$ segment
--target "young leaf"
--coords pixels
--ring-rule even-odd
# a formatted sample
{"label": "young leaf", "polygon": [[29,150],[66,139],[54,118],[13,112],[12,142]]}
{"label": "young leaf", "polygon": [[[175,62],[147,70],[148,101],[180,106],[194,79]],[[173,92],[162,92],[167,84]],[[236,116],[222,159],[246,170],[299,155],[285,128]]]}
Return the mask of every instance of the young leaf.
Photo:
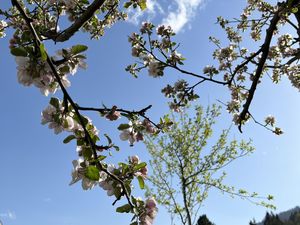
{"label": "young leaf", "polygon": [[50,104],[56,108],[57,110],[59,107],[59,100],[56,98],[52,97],[50,100]]}
{"label": "young leaf", "polygon": [[128,124],[120,124],[118,128],[118,130],[124,130],[130,128],[130,125]]}
{"label": "young leaf", "polygon": [[99,155],[97,159],[100,161],[104,160],[107,156],[101,155]]}
{"label": "young leaf", "polygon": [[146,162],[142,162],[142,163],[137,164],[139,165],[134,166],[133,170],[134,169],[136,171],[137,171],[147,166],[147,163]]}
{"label": "young leaf", "polygon": [[91,158],[93,154],[91,149],[89,148],[83,148],[82,152],[82,156],[83,155],[85,159],[91,159]]}
{"label": "young leaf", "polygon": [[45,47],[46,46],[42,43],[41,45],[40,43],[40,51],[42,60],[45,61],[47,60],[47,55]]}
{"label": "young leaf", "polygon": [[146,9],[147,9],[147,7],[146,0],[144,0],[139,2],[138,3],[138,4],[140,8],[142,11]]}
{"label": "young leaf", "polygon": [[122,206],[117,208],[116,211],[116,212],[123,213],[129,213],[131,210],[131,206],[128,204],[126,204]]}
{"label": "young leaf", "polygon": [[112,143],[112,141],[110,137],[106,134],[103,135],[107,138],[107,140],[109,145],[113,144]]}
{"label": "young leaf", "polygon": [[127,2],[124,4],[124,8],[129,8],[132,4],[132,2]]}
{"label": "young leaf", "polygon": [[138,225],[138,223],[136,221],[130,224],[131,225]]}
{"label": "young leaf", "polygon": [[113,148],[115,148],[116,151],[120,151],[120,148],[118,146],[114,145]]}
{"label": "young leaf", "polygon": [[98,168],[97,168],[94,166],[90,166],[86,168],[85,176],[91,180],[96,181],[98,181],[100,177],[99,171]]}
{"label": "young leaf", "polygon": [[145,185],[144,180],[142,176],[138,176],[137,178],[139,183],[140,188],[143,189],[145,188]]}
{"label": "young leaf", "polygon": [[64,143],[66,144],[70,142],[72,140],[77,138],[73,135],[70,135],[64,139],[63,142]]}
{"label": "young leaf", "polygon": [[72,54],[75,55],[82,52],[86,51],[88,48],[87,46],[83,45],[74,45],[76,46],[72,46],[71,51]]}
{"label": "young leaf", "polygon": [[21,47],[17,48],[12,48],[10,52],[11,52],[11,54],[15,56],[19,56],[26,57],[28,53],[27,52],[25,48]]}

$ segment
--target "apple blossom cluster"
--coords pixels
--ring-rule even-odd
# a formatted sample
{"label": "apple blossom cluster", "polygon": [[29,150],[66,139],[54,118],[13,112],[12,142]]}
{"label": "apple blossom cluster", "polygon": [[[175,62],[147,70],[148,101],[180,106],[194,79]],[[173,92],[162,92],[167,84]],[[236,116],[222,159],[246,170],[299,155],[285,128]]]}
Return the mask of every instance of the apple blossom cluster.
{"label": "apple blossom cluster", "polygon": [[[37,58],[30,57],[30,51],[28,54],[27,49],[20,47],[12,47],[11,52],[16,56],[15,60],[17,64],[17,74],[19,83],[25,86],[29,86],[33,85],[40,89],[41,93],[47,97],[50,93],[54,94],[59,87],[52,70],[47,62],[43,59],[41,57]],[[66,87],[70,87],[70,82],[67,76],[69,74],[74,75],[77,71],[78,67],[85,69],[87,64],[84,62],[85,56],[79,53],[84,50],[82,48],[87,49],[79,44],[78,46],[74,46],[70,49],[63,49],[57,52],[58,57],[62,58],[61,60],[57,61],[55,60],[57,57],[53,57],[54,63],[58,62],[57,69],[59,73],[62,84]]]}
{"label": "apple blossom cluster", "polygon": [[120,139],[124,141],[128,141],[131,147],[132,146],[133,146],[135,142],[142,141],[144,140],[144,133],[146,133],[150,135],[154,135],[154,134],[158,133],[158,130],[148,119],[144,119],[142,122],[138,120],[135,120],[131,121],[127,124],[122,124],[117,128],[121,131],[120,135]]}
{"label": "apple blossom cluster", "polygon": [[71,175],[72,177],[72,181],[70,182],[70,186],[71,185],[81,180],[82,182],[82,186],[83,190],[87,190],[91,189],[96,185],[96,181],[90,179],[85,176],[86,172],[86,169],[84,160],[81,157],[80,159],[72,161],[73,166],[73,170]]}
{"label": "apple blossom cluster", "polygon": [[[15,60],[17,64],[17,72],[18,82],[23,85],[25,86],[29,86],[33,85],[40,89],[41,93],[47,96],[51,93],[55,93],[58,88],[58,83],[56,82],[52,72],[48,64],[44,62],[44,61],[40,59],[36,60],[32,60],[32,59],[28,57],[16,56]],[[67,78],[62,76],[62,81],[67,88],[70,84]]]}
{"label": "apple blossom cluster", "polygon": [[[177,52],[176,42],[172,42],[171,37],[175,35],[175,34],[170,26],[161,25],[157,27],[156,32],[154,24],[147,22],[143,22],[140,30],[140,34],[134,32],[128,39],[131,44],[132,48],[131,52],[133,57],[138,57],[141,62],[139,67],[137,63],[128,66],[125,70],[130,72],[133,76],[137,77],[137,73],[146,68],[148,69],[148,74],[154,78],[164,76],[164,69],[167,67],[177,67],[178,64],[182,65],[184,59],[181,54]],[[155,32],[159,39],[151,39],[154,32]],[[163,58],[159,58],[156,53],[159,53]],[[148,39],[148,43],[144,39],[146,35]]]}
{"label": "apple blossom cluster", "polygon": [[152,225],[153,223],[153,221],[156,215],[158,210],[157,208],[157,204],[154,198],[152,197],[153,198],[149,198],[146,200],[145,209],[144,213],[140,216],[140,225]]}
{"label": "apple blossom cluster", "polygon": [[172,98],[174,100],[171,102],[169,102],[169,105],[170,109],[176,112],[180,112],[182,107],[186,106],[189,102],[198,99],[199,97],[198,95],[194,93],[193,88],[189,87],[187,81],[183,80],[179,80],[175,82],[173,86],[169,85],[162,89],[162,93],[168,98]]}
{"label": "apple blossom cluster", "polygon": [[[45,110],[43,110],[41,114],[42,116],[42,120],[41,122],[43,125],[48,124],[49,129],[53,129],[55,134],[59,134],[63,131],[72,132],[74,133],[74,138],[77,138],[78,140],[83,139],[85,135],[84,130],[77,116],[72,109],[72,107],[68,104],[66,108],[65,103],[56,98],[51,98],[50,103]],[[99,132],[95,126],[92,123],[91,119],[82,116],[82,119],[84,122],[87,130],[94,140],[98,140],[97,136]]]}
{"label": "apple blossom cluster", "polygon": [[[88,190],[98,186],[107,192],[107,196],[114,196],[118,199],[121,197],[124,191],[123,188],[131,189],[132,188],[130,184],[135,176],[138,180],[141,188],[144,188],[144,181],[147,175],[147,170],[146,163],[140,161],[138,156],[133,156],[129,158],[129,163],[120,163],[117,169],[115,165],[102,163],[104,168],[102,171],[98,170],[96,166],[91,162],[87,158],[87,154],[83,152],[88,148],[87,146],[78,150],[80,156],[78,160],[73,160],[73,164],[72,179],[69,185],[72,185],[81,180],[83,190]],[[120,179],[129,185],[122,187],[117,179]],[[104,155],[102,158],[104,159]]]}
{"label": "apple blossom cluster", "polygon": [[0,38],[2,38],[6,36],[5,32],[5,28],[9,25],[5,22],[7,21],[1,20],[0,21]]}

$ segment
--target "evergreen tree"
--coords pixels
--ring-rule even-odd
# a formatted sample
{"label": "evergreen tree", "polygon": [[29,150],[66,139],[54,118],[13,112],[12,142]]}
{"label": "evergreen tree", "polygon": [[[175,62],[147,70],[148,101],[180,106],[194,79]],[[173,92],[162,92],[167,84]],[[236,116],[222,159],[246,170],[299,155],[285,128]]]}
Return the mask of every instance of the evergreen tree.
{"label": "evergreen tree", "polygon": [[300,211],[295,211],[297,212],[294,212],[290,215],[289,220],[287,224],[288,225],[300,225]]}
{"label": "evergreen tree", "polygon": [[267,212],[264,220],[264,225],[284,225],[284,224],[280,219],[278,215],[274,215],[273,213],[270,214],[268,213]]}
{"label": "evergreen tree", "polygon": [[198,220],[197,223],[197,225],[216,225],[214,224],[209,220],[205,214],[203,215],[201,215]]}

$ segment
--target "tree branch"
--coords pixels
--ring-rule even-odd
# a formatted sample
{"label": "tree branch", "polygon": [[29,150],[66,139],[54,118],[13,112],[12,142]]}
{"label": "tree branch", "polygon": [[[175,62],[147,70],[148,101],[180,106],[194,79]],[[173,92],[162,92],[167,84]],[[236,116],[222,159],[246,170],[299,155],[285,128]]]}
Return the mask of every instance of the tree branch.
{"label": "tree branch", "polygon": [[69,39],[83,26],[94,14],[105,2],[107,0],[95,0],[92,4],[88,6],[86,10],[84,11],[80,17],[76,19],[74,23],[69,27],[61,32],[56,36],[52,38],[55,42],[63,42],[68,40]]}
{"label": "tree branch", "polygon": [[242,131],[242,124],[244,120],[245,122],[249,109],[250,105],[253,99],[256,88],[259,82],[259,80],[262,74],[269,52],[271,42],[274,32],[277,28],[277,24],[279,21],[281,17],[280,16],[281,11],[284,9],[284,6],[278,9],[278,10],[274,15],[270,22],[270,26],[269,27],[266,31],[266,35],[264,43],[261,48],[261,50],[262,54],[260,59],[253,79],[252,84],[249,91],[249,95],[247,99],[245,104],[243,105],[243,109],[239,117],[239,124],[238,128],[241,133]]}

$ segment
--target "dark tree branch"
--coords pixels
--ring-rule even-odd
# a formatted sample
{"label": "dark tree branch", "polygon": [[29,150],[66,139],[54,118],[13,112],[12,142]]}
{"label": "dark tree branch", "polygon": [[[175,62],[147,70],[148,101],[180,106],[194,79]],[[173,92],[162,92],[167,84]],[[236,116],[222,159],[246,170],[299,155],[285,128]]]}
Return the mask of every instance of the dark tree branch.
{"label": "dark tree branch", "polygon": [[239,124],[238,128],[241,133],[242,131],[242,124],[244,120],[245,122],[248,112],[249,112],[249,108],[254,96],[255,91],[259,82],[261,76],[268,56],[271,42],[274,32],[277,28],[277,25],[281,17],[280,18],[280,14],[283,10],[285,6],[281,7],[280,7],[271,20],[268,28],[266,31],[266,36],[264,42],[265,43],[261,46],[261,50],[262,54],[255,72],[251,87],[250,88],[248,97],[245,104],[243,105],[243,109],[239,117]]}
{"label": "dark tree branch", "polygon": [[68,40],[69,39],[83,26],[94,14],[105,2],[107,0],[95,0],[92,4],[88,6],[86,10],[84,11],[80,17],[76,19],[74,23],[69,27],[61,32],[56,36],[52,38],[55,42],[63,42]]}

